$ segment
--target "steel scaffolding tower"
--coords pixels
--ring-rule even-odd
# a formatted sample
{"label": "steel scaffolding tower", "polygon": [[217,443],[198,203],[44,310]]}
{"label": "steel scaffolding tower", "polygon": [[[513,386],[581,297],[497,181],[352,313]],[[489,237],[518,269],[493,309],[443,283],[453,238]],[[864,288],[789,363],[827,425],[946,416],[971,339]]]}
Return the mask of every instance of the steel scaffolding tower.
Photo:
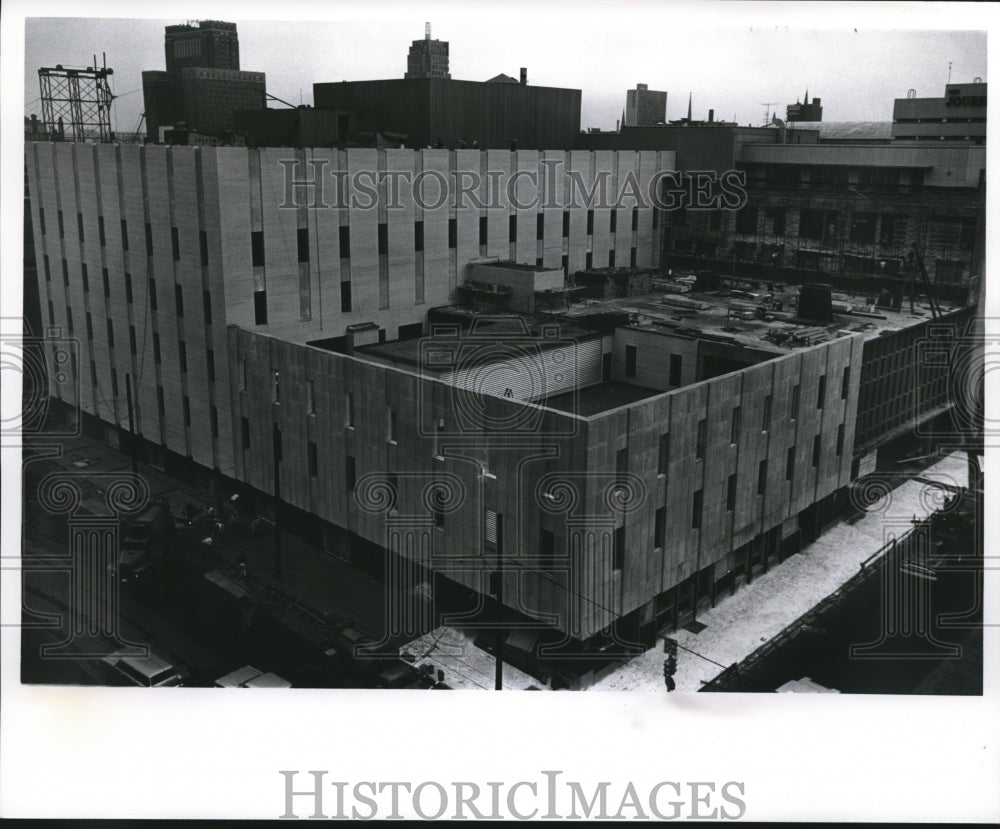
{"label": "steel scaffolding tower", "polygon": [[106,60],[102,54],[104,66],[98,69],[95,55],[93,66],[82,69],[76,68],[66,68],[60,64],[53,68],[43,67],[38,70],[40,84],[43,128],[51,140],[89,141],[111,141],[114,137],[111,127],[111,106],[113,98],[107,79],[114,71],[106,66]]}

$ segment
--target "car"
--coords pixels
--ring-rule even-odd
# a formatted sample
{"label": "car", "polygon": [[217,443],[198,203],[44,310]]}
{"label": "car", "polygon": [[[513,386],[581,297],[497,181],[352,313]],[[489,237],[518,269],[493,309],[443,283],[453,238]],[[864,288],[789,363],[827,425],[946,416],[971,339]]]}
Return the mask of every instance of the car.
{"label": "car", "polygon": [[102,662],[112,668],[118,675],[134,685],[142,687],[171,687],[181,685],[185,675],[166,660],[150,652],[145,655],[135,655],[135,648],[123,648],[103,658]]}
{"label": "car", "polygon": [[231,672],[219,678],[214,683],[215,687],[228,688],[287,688],[292,687],[292,683],[275,673],[262,671],[252,666],[248,665]]}

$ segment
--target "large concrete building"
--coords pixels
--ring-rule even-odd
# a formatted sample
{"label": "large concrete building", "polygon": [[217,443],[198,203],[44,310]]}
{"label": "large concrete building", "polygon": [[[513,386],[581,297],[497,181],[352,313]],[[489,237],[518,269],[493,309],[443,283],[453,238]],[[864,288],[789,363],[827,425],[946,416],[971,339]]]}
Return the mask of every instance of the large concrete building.
{"label": "large concrete building", "polygon": [[897,140],[908,141],[959,141],[982,145],[986,142],[987,84],[977,79],[971,83],[946,84],[943,98],[918,98],[913,90],[906,98],[896,99],[893,111],[892,137]]}
{"label": "large concrete building", "polygon": [[399,134],[408,147],[464,147],[548,150],[573,150],[580,125],[581,91],[528,85],[526,77],[522,83],[460,81],[439,77],[410,78],[403,79],[314,84],[314,103],[317,108],[357,111],[373,131]]}
{"label": "large concrete building", "polygon": [[637,84],[636,89],[627,91],[624,122],[622,126],[633,127],[646,127],[666,123],[667,91],[661,91],[649,90],[647,84]]}
{"label": "large concrete building", "polygon": [[426,23],[425,39],[413,41],[408,54],[405,78],[439,78],[450,79],[449,66],[449,46],[448,41],[432,40],[430,23]]}
{"label": "large concrete building", "polygon": [[266,80],[263,72],[240,71],[238,37],[235,24],[218,21],[201,21],[200,23],[167,26],[165,34],[166,71],[149,70],[142,73],[147,140],[155,143],[164,139],[166,131],[178,124],[183,124],[186,131],[213,136],[220,136],[233,130],[235,110],[263,109],[266,105]]}
{"label": "large concrete building", "polygon": [[[912,319],[890,312],[803,322],[789,313],[762,320],[737,299],[717,294],[619,296],[568,303],[560,313],[538,313],[539,299],[571,287],[575,272],[623,264],[657,270],[662,218],[644,194],[677,165],[674,153],[657,151],[297,150],[28,143],[27,167],[42,319],[80,342],[66,372],[50,374],[50,392],[113,441],[130,440],[127,394],[132,389],[134,429],[153,462],[205,479],[220,476],[266,505],[277,484],[301,531],[362,567],[382,570],[397,595],[426,582],[436,597],[463,590],[483,604],[500,592],[508,626],[530,627],[559,654],[598,654],[610,641],[642,643],[663,626],[676,626],[810,540],[843,509],[847,488],[886,436],[947,409],[946,366],[930,367],[915,384],[879,386],[874,360],[912,361]],[[474,297],[507,293],[517,305],[479,304]],[[612,202],[592,201],[605,172]]]}

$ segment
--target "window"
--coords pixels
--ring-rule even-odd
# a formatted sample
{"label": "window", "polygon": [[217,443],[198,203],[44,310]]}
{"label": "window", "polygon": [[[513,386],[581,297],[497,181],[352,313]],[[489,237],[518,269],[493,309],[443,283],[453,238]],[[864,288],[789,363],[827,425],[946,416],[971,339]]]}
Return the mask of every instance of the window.
{"label": "window", "polygon": [[90,312],[86,312],[85,317],[85,322],[87,337],[89,339],[93,339],[92,318]]}
{"label": "window", "polygon": [[247,417],[241,417],[241,441],[243,449],[250,449],[250,434],[249,421]]}
{"label": "window", "polygon": [[822,409],[824,406],[826,394],[826,375],[822,375],[819,380],[817,395],[817,408]]}
{"label": "window", "polygon": [[102,268],[102,273],[103,293],[105,298],[110,298],[111,293],[110,288],[110,282],[109,273],[107,268]]}
{"label": "window", "polygon": [[819,240],[823,238],[824,226],[824,211],[815,209],[802,209],[800,213],[799,236],[806,239]]}
{"label": "window", "polygon": [[587,252],[585,259],[585,268],[588,270],[592,269],[593,265],[593,256],[592,252]]}
{"label": "window", "polygon": [[72,310],[68,305],[66,308],[67,326],[68,332],[71,336],[74,332],[74,328],[73,321]]}
{"label": "window", "polygon": [[875,240],[876,214],[872,213],[854,213],[851,218],[849,238],[852,243],[867,244],[872,244]]}
{"label": "window", "polygon": [[415,252],[422,252],[424,249],[424,221],[416,221],[414,224],[414,248]]}
{"label": "window", "polygon": [[696,448],[696,459],[700,459],[704,458],[706,446],[707,420],[703,418],[699,420],[697,425]]}
{"label": "window", "polygon": [[386,223],[379,223],[377,227],[378,255],[388,255],[388,229]]}
{"label": "window", "polygon": [[179,367],[182,373],[187,373],[186,345],[184,341],[179,341],[178,345]]}
{"label": "window", "polygon": [[792,389],[789,407],[789,418],[793,420],[797,418],[799,409],[800,385],[796,384]]}
{"label": "window", "polygon": [[161,417],[165,415],[165,409],[163,389],[162,386],[157,385],[157,400],[158,412]]}
{"label": "window", "polygon": [[658,474],[666,474],[668,469],[669,464],[670,446],[669,433],[664,433],[660,435],[659,442],[658,465]]}
{"label": "window", "polygon": [[107,335],[109,347],[115,347],[114,328],[113,323],[111,319],[107,319]]}
{"label": "window", "polygon": [[569,270],[569,264],[568,255],[563,255],[561,259],[561,266],[564,274],[568,276]]}
{"label": "window", "polygon": [[265,261],[265,255],[264,236],[263,231],[251,231],[251,243],[252,267],[260,267],[264,265]]}
{"label": "window", "polygon": [[617,209],[612,209],[610,213],[610,233],[616,233],[617,225]]}
{"label": "window", "polygon": [[517,219],[516,215],[511,215],[509,218],[509,243],[517,243]]}
{"label": "window", "polygon": [[129,337],[129,342],[130,352],[133,356],[137,354],[137,343],[135,327],[132,325],[128,325]]}
{"label": "window", "polygon": [[317,477],[318,473],[318,465],[317,446],[315,442],[309,441],[307,445],[307,453],[308,473],[310,477]]}
{"label": "window", "polygon": [[182,395],[182,405],[184,422],[185,426],[190,426],[191,424],[190,404],[188,395]]}
{"label": "window", "polygon": [[765,494],[767,477],[767,460],[763,460],[759,462],[758,469],[757,495],[761,496]]}
{"label": "window", "polygon": [[121,231],[122,245],[123,251],[128,251],[129,247],[127,225],[127,221],[124,219],[120,220]]}
{"label": "window", "polygon": [[297,231],[297,261],[301,263],[309,261],[309,232],[308,228],[299,228]]}
{"label": "window", "polygon": [[104,220],[103,216],[98,216],[98,231],[99,243],[102,247],[106,246],[105,227]]}
{"label": "window", "polygon": [[486,217],[480,217],[479,222],[479,246],[485,246],[488,244],[488,222]]}
{"label": "window", "polygon": [[608,265],[611,269],[615,267],[615,251],[610,249],[609,254]]}
{"label": "window", "polygon": [[350,392],[345,392],[345,426],[354,428],[354,405],[353,394]]}
{"label": "window", "polygon": [[267,310],[267,303],[266,290],[254,291],[254,306],[255,324],[260,325],[266,324],[268,319]]}
{"label": "window", "polygon": [[60,238],[64,238],[64,219],[62,210],[58,210],[57,215],[59,234]]}
{"label": "window", "polygon": [[451,218],[448,222],[448,245],[449,249],[453,249],[457,248],[457,219]]}
{"label": "window", "polygon": [[638,231],[638,220],[639,216],[637,208],[633,207],[631,215],[631,231]]}
{"label": "window", "polygon": [[81,213],[77,213],[78,238],[80,243],[83,243],[85,239],[84,232],[84,228],[83,217]]}
{"label": "window", "polygon": [[214,360],[214,351],[211,349],[206,349],[206,368],[207,378],[209,382],[215,382],[216,378]]}
{"label": "window", "polygon": [[536,217],[536,240],[542,240],[544,236],[544,213],[539,213]]}
{"label": "window", "polygon": [[837,429],[836,448],[836,454],[838,457],[842,455],[844,446],[845,428],[844,424],[840,424]]}
{"label": "window", "polygon": [[203,309],[204,321],[206,325],[212,324],[212,308],[211,295],[210,291],[206,290],[203,293]]}
{"label": "window", "polygon": [[637,360],[637,347],[628,344],[625,349],[625,373],[627,378],[636,378]]}
{"label": "window", "polygon": [[785,475],[786,481],[792,481],[794,476],[795,458],[795,447],[788,447],[786,458],[786,466]]}
{"label": "window", "polygon": [[737,444],[739,441],[739,436],[741,428],[741,408],[737,406],[733,408],[731,423],[731,444]]}
{"label": "window", "polygon": [[175,227],[171,227],[171,238],[173,261],[179,261],[180,257],[179,238],[178,229]]}
{"label": "window", "polygon": [[691,529],[700,529],[702,518],[703,494],[703,490],[698,490],[693,493],[692,504]]}
{"label": "window", "polygon": [[88,267],[85,263],[81,263],[81,269],[83,290],[86,292],[89,292],[89,278]]}
{"label": "window", "polygon": [[183,292],[181,284],[175,284],[175,299],[176,313],[177,317],[183,317],[184,313],[183,306]]}
{"label": "window", "polygon": [[68,263],[64,257],[62,260],[62,270],[64,286],[69,288]]}
{"label": "window", "polygon": [[160,339],[158,333],[153,333],[153,340],[154,360],[158,365],[161,361]]}
{"label": "window", "polygon": [[737,478],[736,474],[729,474],[727,482],[727,486],[726,507],[727,511],[731,511],[735,510],[737,486]]}
{"label": "window", "polygon": [[665,507],[659,507],[655,513],[654,536],[654,547],[662,549],[665,545],[666,523],[666,511]]}
{"label": "window", "polygon": [[819,466],[821,447],[821,435],[816,435],[813,440],[812,455],[811,463],[815,469]]}
{"label": "window", "polygon": [[199,238],[200,260],[202,266],[206,266],[209,264],[208,253],[208,242],[207,233],[204,231],[199,231]]}
{"label": "window", "polygon": [[46,234],[45,213],[43,208],[39,208],[40,231],[43,235]]}
{"label": "window", "polygon": [[153,256],[153,237],[151,225],[148,221],[145,225],[145,234],[146,252],[147,256]]}
{"label": "window", "polygon": [[350,312],[352,304],[351,285],[350,281],[343,281],[340,283],[341,297],[341,312]]}
{"label": "window", "polygon": [[592,235],[594,230],[594,210],[591,209],[587,211],[587,230],[586,228],[587,235]]}
{"label": "window", "polygon": [[613,537],[613,558],[612,565],[614,570],[621,571],[624,569],[625,549],[625,527],[623,526],[615,529]]}
{"label": "window", "polygon": [[131,273],[125,273],[125,288],[126,300],[130,305],[133,301],[133,291]]}
{"label": "window", "polygon": [[111,375],[111,382],[112,396],[117,399],[119,395],[118,375],[116,370],[112,370]]}
{"label": "window", "polygon": [[392,409],[388,409],[387,414],[387,440],[395,444],[397,435],[396,429],[397,423],[397,414]]}
{"label": "window", "polygon": [[212,437],[217,438],[219,434],[218,425],[218,414],[216,406],[210,406],[210,426]]}
{"label": "window", "polygon": [[842,378],[841,399],[846,400],[849,396],[851,373],[850,365],[843,369]]}
{"label": "window", "polygon": [[768,394],[765,398],[763,404],[762,431],[767,432],[770,428],[772,405],[772,395]]}
{"label": "window", "polygon": [[50,263],[48,255],[44,253],[43,258],[44,273],[46,281],[51,281]]}
{"label": "window", "polygon": [[741,234],[755,234],[757,231],[758,209],[756,205],[747,205],[736,213],[735,232]]}
{"label": "window", "polygon": [[157,299],[155,279],[150,278],[148,283],[149,297],[149,306],[152,311],[157,311]]}
{"label": "window", "polygon": [[350,258],[350,228],[347,226],[339,226],[339,257],[342,259],[346,259]]}
{"label": "window", "polygon": [[570,214],[567,210],[563,212],[562,227],[562,238],[569,238],[570,220]]}

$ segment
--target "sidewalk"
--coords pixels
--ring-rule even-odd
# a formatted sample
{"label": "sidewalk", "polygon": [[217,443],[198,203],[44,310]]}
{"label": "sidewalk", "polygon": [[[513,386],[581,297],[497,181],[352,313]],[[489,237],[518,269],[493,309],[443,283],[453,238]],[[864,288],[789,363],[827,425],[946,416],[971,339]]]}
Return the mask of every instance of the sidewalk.
{"label": "sidewalk", "polygon": [[[681,628],[670,636],[678,642],[676,691],[695,692],[730,665],[741,661],[856,575],[862,563],[887,543],[887,533],[902,535],[912,517],[923,518],[936,510],[938,487],[912,479],[896,487],[889,496],[872,505],[863,517],[853,524],[841,523],[790,558],[697,617],[707,627],[697,634]],[[665,691],[662,670],[663,660],[662,639],[654,647],[586,689],[600,691],[640,690]],[[947,486],[967,485],[966,454],[956,451],[924,471],[917,477]]]}

